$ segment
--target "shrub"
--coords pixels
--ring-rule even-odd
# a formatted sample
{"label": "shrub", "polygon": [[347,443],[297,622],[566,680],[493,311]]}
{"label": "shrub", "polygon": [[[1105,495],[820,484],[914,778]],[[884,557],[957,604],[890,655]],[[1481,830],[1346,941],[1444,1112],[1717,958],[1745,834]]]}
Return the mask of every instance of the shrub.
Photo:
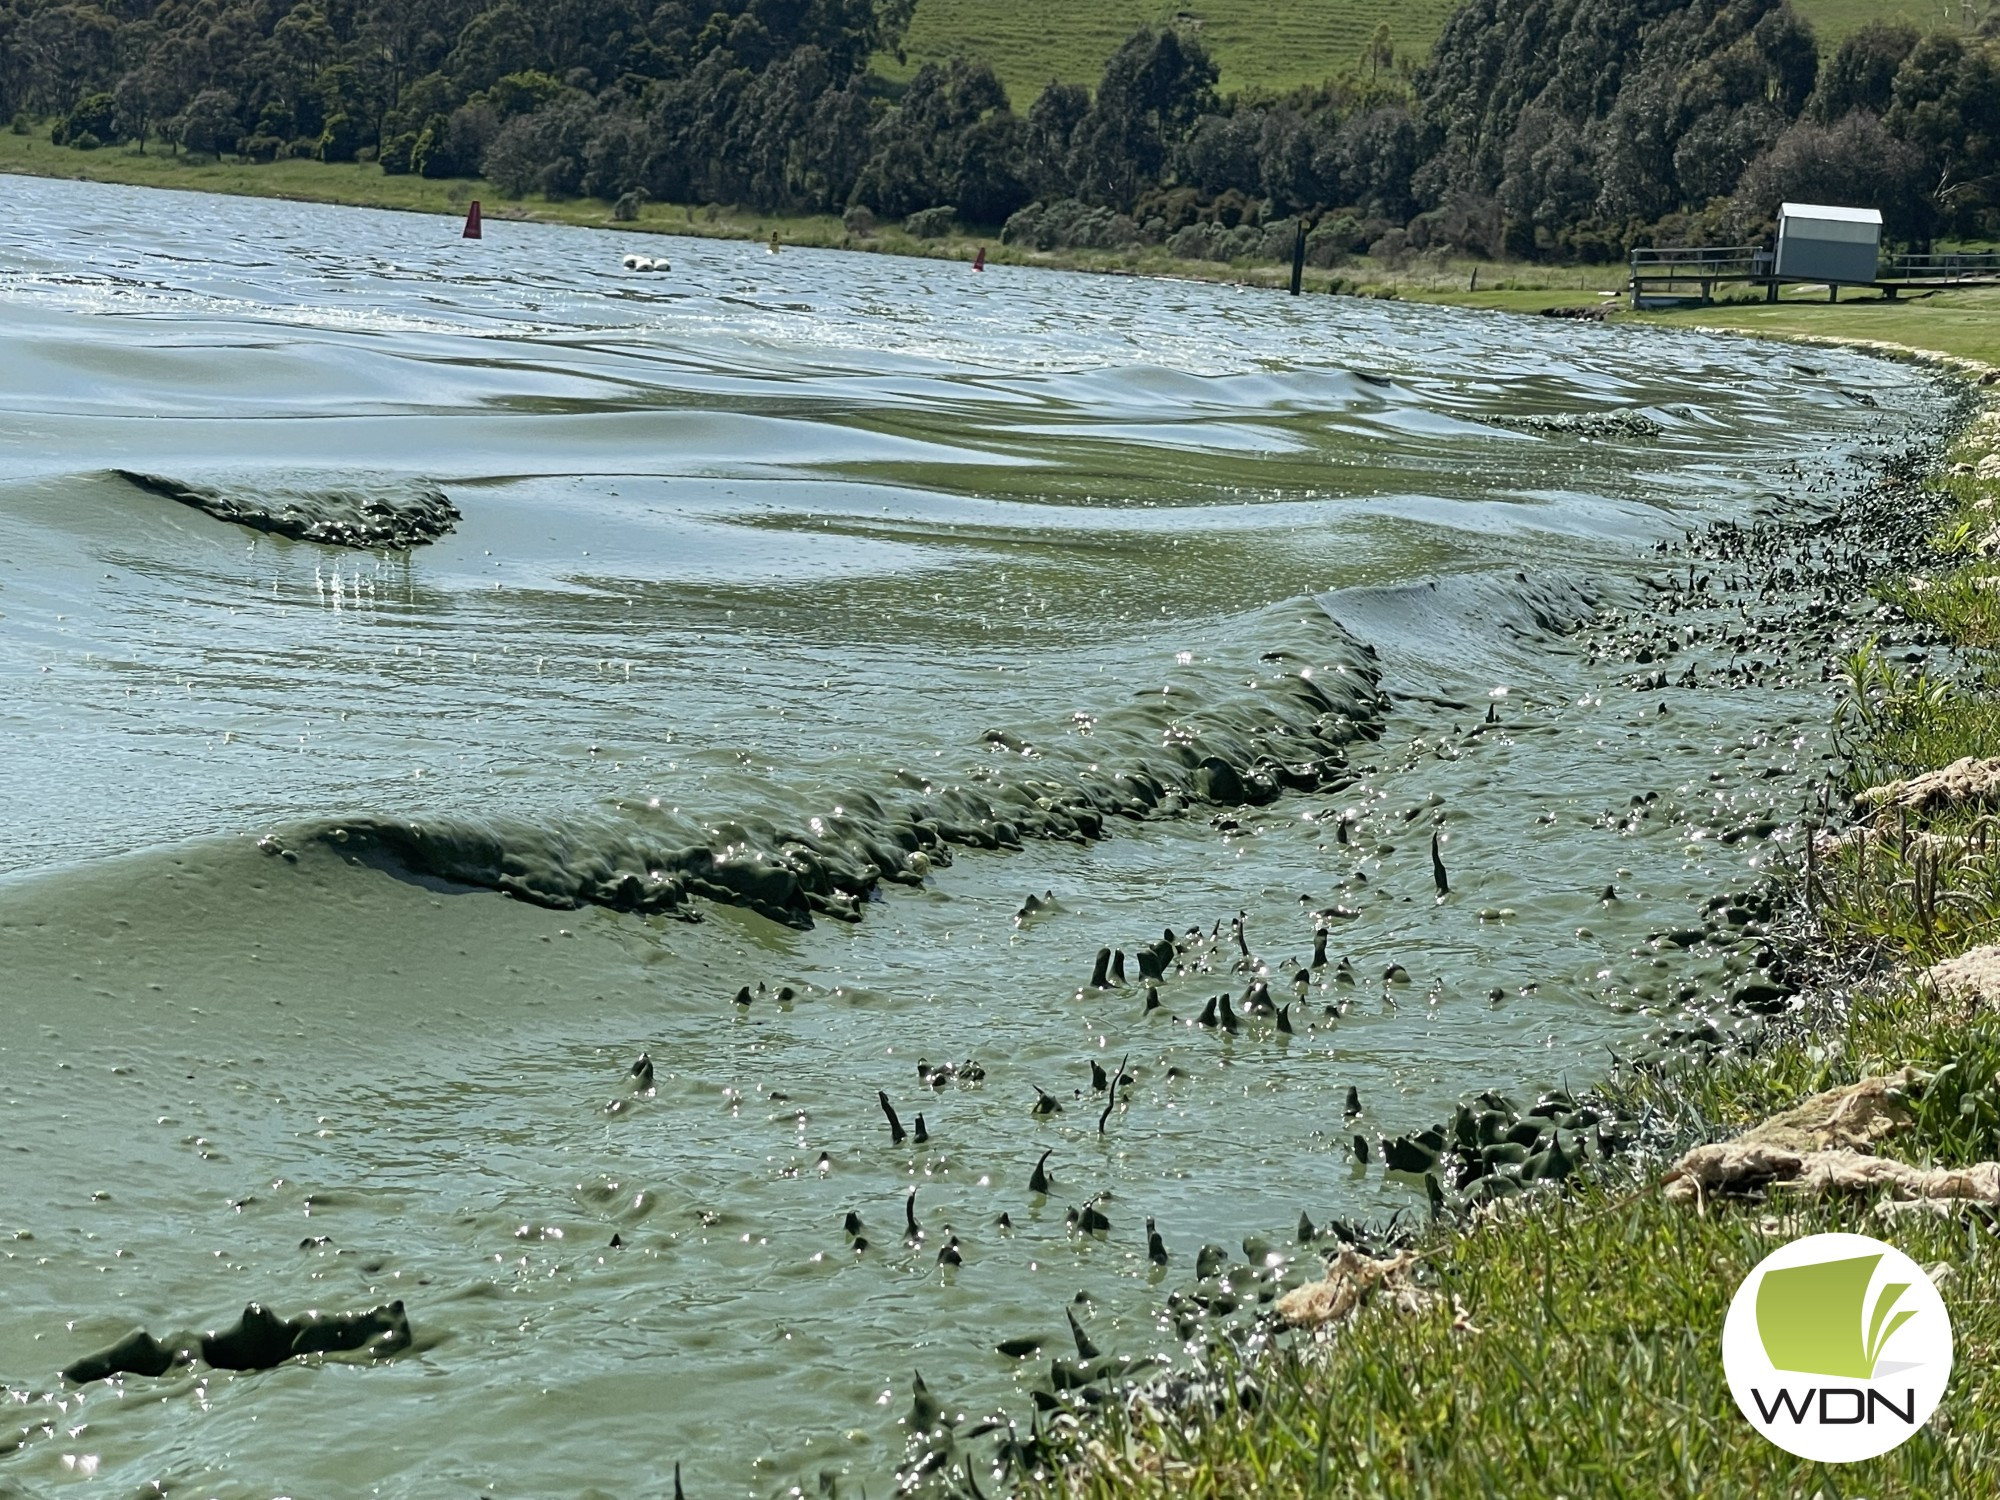
{"label": "shrub", "polygon": [[1134,217],[1145,222],[1158,218],[1162,224],[1161,238],[1205,217],[1213,217],[1213,212],[1204,215],[1200,192],[1190,186],[1180,186],[1170,189],[1156,189],[1141,196],[1134,208]]}
{"label": "shrub", "polygon": [[236,142],[239,133],[235,98],[221,89],[208,89],[197,94],[189,103],[179,121],[177,137],[183,148],[195,153],[219,156]]}
{"label": "shrub", "polygon": [[648,196],[644,188],[635,187],[622,194],[613,204],[611,216],[614,221],[623,222],[633,222],[639,219],[642,208]]}
{"label": "shrub", "polygon": [[409,156],[410,170],[417,175],[430,179],[442,179],[458,175],[457,166],[447,140],[448,125],[445,115],[432,115],[417,136]]}
{"label": "shrub", "polygon": [[487,177],[508,197],[524,197],[536,189],[542,165],[540,132],[535,115],[521,115],[508,120],[501,128],[487,151],[484,164]]}
{"label": "shrub", "polygon": [[1297,239],[1299,220],[1292,218],[1269,221],[1262,226],[1260,243],[1255,253],[1257,257],[1266,260],[1290,262]]}
{"label": "shrub", "polygon": [[954,226],[956,214],[951,205],[940,205],[910,214],[905,220],[904,229],[907,234],[920,239],[935,239],[947,236]]}
{"label": "shrub", "polygon": [[1771,219],[1782,201],[1867,204],[1883,212],[1885,234],[1894,239],[1916,239],[1929,227],[1921,150],[1892,134],[1874,115],[1858,111],[1827,127],[1804,118],[1791,126],[1769,151],[1748,166],[1735,190],[1734,205],[1744,220]]}
{"label": "shrub", "polygon": [[1326,216],[1308,233],[1306,257],[1309,264],[1317,268],[1331,267],[1344,257],[1365,252],[1369,238],[1360,220],[1353,213],[1341,212]]}
{"label": "shrub", "polygon": [[[106,140],[116,139],[114,127],[115,101],[111,94],[100,92],[85,96],[65,115],[58,120],[51,133],[52,144],[74,146],[80,149],[94,149]],[[93,138],[89,146],[82,146],[81,139],[86,134]]]}
{"label": "shrub", "polygon": [[1113,250],[1130,249],[1147,240],[1131,217],[1104,208],[1088,205],[1074,198],[1031,204],[1009,217],[1001,233],[1002,244],[1024,244],[1043,251],[1067,248]]}
{"label": "shrub", "polygon": [[26,111],[16,111],[11,120],[11,132],[16,135],[26,135],[30,133],[32,127],[30,119]]}
{"label": "shrub", "polygon": [[1409,235],[1402,228],[1391,228],[1370,245],[1368,254],[1373,258],[1391,267],[1399,267],[1407,263],[1411,252]]}
{"label": "shrub", "polygon": [[404,132],[381,143],[378,159],[385,175],[408,175],[412,169],[412,158],[419,138],[414,132]]}
{"label": "shrub", "polygon": [[857,204],[847,209],[843,217],[843,227],[849,233],[864,237],[873,233],[877,223],[875,213],[864,205]]}
{"label": "shrub", "polygon": [[328,118],[318,142],[317,153],[321,161],[331,163],[356,162],[360,148],[360,128],[357,122],[344,111]]}
{"label": "shrub", "polygon": [[[619,109],[601,110],[594,118],[573,116],[577,121],[575,132],[582,139],[580,188],[586,196],[614,200],[643,183],[652,145],[644,121]],[[651,189],[642,189],[649,197]]]}
{"label": "shrub", "polygon": [[538,192],[552,199],[576,196],[580,192],[609,199],[629,188],[639,174],[631,158],[630,141],[624,132],[613,132],[602,141],[595,138],[601,115],[594,101],[581,94],[570,94],[534,114],[516,116],[500,124],[482,154],[482,173],[508,195],[517,198]]}
{"label": "shrub", "polygon": [[[1231,229],[1216,221],[1189,225],[1169,236],[1165,244],[1168,252],[1180,258],[1225,262],[1264,255],[1265,229],[1244,222]],[[1284,254],[1289,257],[1291,240],[1288,233],[1284,240]]]}

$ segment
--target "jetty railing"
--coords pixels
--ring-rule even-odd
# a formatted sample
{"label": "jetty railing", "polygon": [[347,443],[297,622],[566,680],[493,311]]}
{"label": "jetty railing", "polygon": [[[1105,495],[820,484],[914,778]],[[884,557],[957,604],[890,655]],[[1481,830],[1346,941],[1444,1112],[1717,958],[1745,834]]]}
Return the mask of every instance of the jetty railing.
{"label": "jetty railing", "polygon": [[1920,280],[1928,282],[1959,280],[1986,280],[2000,274],[2000,252],[1945,252],[1920,254],[1899,254],[1891,260],[1888,274],[1891,278]]}
{"label": "jetty railing", "polygon": [[[1773,251],[1755,246],[1637,248],[1631,252],[1629,289],[1633,308],[1695,303],[1712,305],[1716,286],[1731,283],[1760,286],[1769,302],[1777,301],[1780,283]],[[1827,284],[1828,300],[1837,300],[1843,285],[1873,289],[1893,301],[1903,292],[1923,292],[1961,286],[2000,285],[2000,252],[1969,251],[1899,254],[1878,267],[1873,282]]]}
{"label": "jetty railing", "polygon": [[1648,297],[1677,302],[1698,298],[1704,306],[1712,302],[1714,287],[1720,283],[1745,283],[1767,280],[1772,273],[1772,253],[1756,245],[1717,247],[1649,247],[1632,250],[1629,260],[1633,306],[1644,306]]}

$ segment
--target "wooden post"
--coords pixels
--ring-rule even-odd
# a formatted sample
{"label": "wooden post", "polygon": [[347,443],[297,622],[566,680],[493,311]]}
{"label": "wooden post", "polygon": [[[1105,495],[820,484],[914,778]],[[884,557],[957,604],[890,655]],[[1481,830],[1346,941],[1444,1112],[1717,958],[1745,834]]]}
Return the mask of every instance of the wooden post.
{"label": "wooden post", "polygon": [[1290,294],[1296,296],[1301,293],[1306,241],[1306,225],[1302,215],[1296,222],[1296,230],[1293,251],[1290,284]]}

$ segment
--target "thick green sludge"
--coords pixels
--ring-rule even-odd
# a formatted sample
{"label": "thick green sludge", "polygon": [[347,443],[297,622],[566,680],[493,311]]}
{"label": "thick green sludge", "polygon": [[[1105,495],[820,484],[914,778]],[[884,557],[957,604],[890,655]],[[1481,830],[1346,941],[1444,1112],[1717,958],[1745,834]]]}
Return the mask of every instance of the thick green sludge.
{"label": "thick green sludge", "polygon": [[385,1358],[410,1347],[413,1335],[401,1300],[362,1312],[329,1314],[313,1311],[294,1319],[282,1319],[258,1304],[249,1304],[235,1326],[201,1335],[174,1334],[163,1341],[142,1330],[64,1368],[63,1379],[77,1386],[128,1373],[154,1378],[197,1360],[223,1370],[267,1370],[296,1357],[365,1351],[373,1358]]}
{"label": "thick green sludge", "polygon": [[550,825],[350,819],[306,833],[354,855],[383,857],[401,868],[559,909],[591,905],[629,912],[693,915],[696,898],[738,906],[791,927],[809,928],[816,913],[854,921],[882,880],[918,886],[930,869],[950,865],[952,848],[1015,849],[1025,840],[1091,841],[1108,836],[1116,821],[1272,803],[1284,792],[1336,791],[1347,782],[1348,746],[1380,735],[1379,673],[1313,601],[1271,611],[1272,637],[1254,657],[1176,674],[1114,706],[1027,738],[996,728],[985,735],[988,763],[964,781],[937,781],[900,771],[893,785],[847,792],[797,825],[736,821],[700,826],[625,804],[622,819],[578,819]]}
{"label": "thick green sludge", "polygon": [[192,507],[224,521],[287,538],[355,549],[400,550],[430,542],[450,531],[461,515],[438,485],[424,480],[382,476],[371,481],[349,473],[306,475],[278,472],[196,482],[118,469],[116,475],[139,488]]}

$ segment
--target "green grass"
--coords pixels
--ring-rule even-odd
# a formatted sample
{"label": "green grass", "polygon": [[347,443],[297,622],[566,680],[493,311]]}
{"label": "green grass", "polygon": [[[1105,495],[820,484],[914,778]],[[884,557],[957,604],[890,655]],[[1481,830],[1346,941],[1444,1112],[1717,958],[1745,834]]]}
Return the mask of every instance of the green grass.
{"label": "green grass", "polygon": [[[1095,84],[1110,53],[1139,26],[1192,16],[1219,67],[1222,91],[1279,92],[1366,70],[1364,48],[1379,24],[1388,24],[1398,59],[1420,66],[1456,6],[1456,0],[1191,0],[1096,0],[1060,6],[1044,0],[918,0],[900,66],[893,57],[878,58],[878,69],[892,78],[907,78],[919,64],[959,55],[984,59],[995,68],[1017,110],[1025,110],[1051,79]],[[1918,0],[1795,0],[1795,8],[1814,25],[1824,50],[1871,17],[1906,14],[1920,25],[1936,24],[1935,7]]]}
{"label": "green grass", "polygon": [[2000,287],[1939,293],[1926,299],[1890,301],[1876,296],[1850,296],[1833,305],[1823,299],[1790,300],[1773,305],[1754,303],[1726,304],[1707,309],[1643,315],[1649,320],[1670,323],[1691,323],[1777,337],[1826,339],[1846,343],[1872,343],[1906,350],[1934,352],[2000,367]]}
{"label": "green grass", "polygon": [[1871,1227],[1852,1212],[1822,1207],[1775,1215],[1662,1210],[1653,1194],[1596,1188],[1539,1212],[1513,1215],[1439,1250],[1433,1265],[1443,1304],[1424,1316],[1365,1315],[1322,1351],[1288,1352],[1257,1367],[1255,1409],[1230,1401],[1213,1419],[1192,1425],[1121,1413],[1096,1432],[1062,1479],[1024,1494],[1088,1500],[1290,1500],[1294,1497],[1682,1497],[1727,1500],[1828,1496],[1958,1497],[1989,1492],[1991,1466],[2000,1453],[1992,1418],[2000,1325],[1991,1294],[2000,1283],[2000,1244],[1945,1220],[1894,1230],[1899,1247],[1922,1263],[1950,1262],[1958,1373],[1935,1424],[1889,1456],[1838,1471],[1798,1460],[1765,1443],[1736,1412],[1723,1377],[1719,1335],[1730,1294],[1763,1255],[1793,1235]]}
{"label": "green grass", "polygon": [[919,0],[904,48],[907,61],[901,68],[888,58],[877,65],[890,76],[908,76],[919,63],[961,55],[985,59],[996,69],[1017,109],[1025,110],[1051,79],[1095,85],[1111,52],[1137,28],[1186,15],[1198,18],[1200,35],[1218,64],[1222,90],[1282,91],[1354,72],[1367,73],[1362,52],[1379,24],[1387,23],[1399,58],[1420,64],[1455,7],[1455,0],[1190,0],[1184,5],[1151,0],[1091,0],[1088,4],[1054,5],[1038,0]]}
{"label": "green grass", "polygon": [[1873,20],[1908,22],[1921,30],[1946,24],[1948,12],[1958,9],[1940,0],[1793,0],[1793,8],[1813,26],[1824,53],[1829,52],[1844,37]]}

